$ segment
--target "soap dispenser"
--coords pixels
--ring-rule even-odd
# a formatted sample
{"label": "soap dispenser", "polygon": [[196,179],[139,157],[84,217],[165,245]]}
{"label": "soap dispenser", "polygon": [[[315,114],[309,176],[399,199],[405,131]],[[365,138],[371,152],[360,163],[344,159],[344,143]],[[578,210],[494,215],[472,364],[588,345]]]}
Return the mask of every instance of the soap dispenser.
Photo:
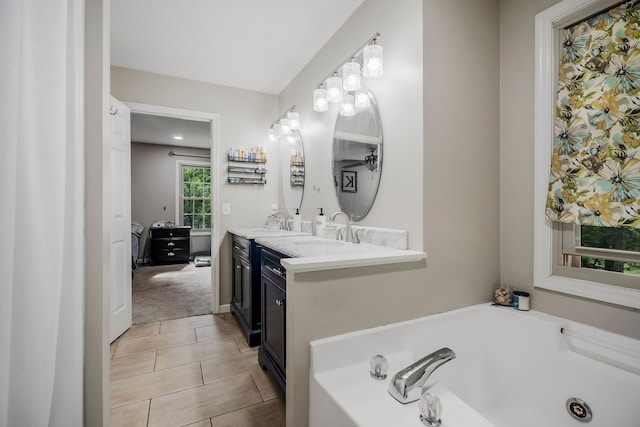
{"label": "soap dispenser", "polygon": [[301,232],[302,230],[302,224],[301,217],[299,213],[299,209],[296,209],[295,216],[294,214],[293,220],[293,224],[292,231],[297,232]]}
{"label": "soap dispenser", "polygon": [[326,226],[326,217],[325,217],[323,212],[323,208],[319,208],[319,213],[316,217],[316,236],[318,236],[323,237],[324,233],[324,230]]}

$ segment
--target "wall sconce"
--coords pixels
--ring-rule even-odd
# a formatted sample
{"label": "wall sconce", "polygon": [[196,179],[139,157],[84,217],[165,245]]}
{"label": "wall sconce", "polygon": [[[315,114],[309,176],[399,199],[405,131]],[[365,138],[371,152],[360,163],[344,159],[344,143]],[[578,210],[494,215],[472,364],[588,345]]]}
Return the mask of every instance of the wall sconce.
{"label": "wall sconce", "polygon": [[[361,91],[362,76],[373,78],[383,76],[383,47],[377,44],[381,33],[376,33],[334,71],[322,81],[314,91],[314,111],[323,112],[328,110],[328,102],[341,102],[339,114],[347,116],[355,114],[357,108],[366,108],[370,106],[370,101],[367,91]],[[362,67],[358,61],[358,58],[362,58]],[[343,78],[338,77],[340,71]]]}
{"label": "wall sconce", "polygon": [[326,89],[321,87],[314,90],[314,111],[323,112],[328,110],[328,104],[327,93]]}
{"label": "wall sconce", "polygon": [[287,113],[287,117],[289,124],[291,130],[299,130],[300,126],[299,117],[299,113],[298,113],[294,111],[290,111]]}
{"label": "wall sconce", "polygon": [[285,117],[280,119],[280,134],[283,135],[289,135],[291,132],[291,128],[289,124],[289,120]]}
{"label": "wall sconce", "polygon": [[338,75],[337,70],[332,77],[328,78],[326,82],[327,88],[327,100],[330,102],[341,102],[343,98],[343,93],[342,89],[343,87],[343,83],[342,79]]}
{"label": "wall sconce", "polygon": [[339,114],[346,117],[355,115],[356,108],[355,105],[355,98],[351,93],[347,93],[344,98],[339,110]]}
{"label": "wall sconce", "polygon": [[267,137],[269,142],[273,143],[277,143],[281,137],[288,143],[292,143],[290,138],[293,138],[293,143],[295,143],[295,138],[292,134],[292,131],[300,129],[300,123],[299,114],[295,110],[295,104],[272,123],[268,130]]}
{"label": "wall sconce", "polygon": [[376,44],[377,38],[372,39],[372,43],[364,48],[363,59],[363,67],[364,69],[363,74],[367,77],[371,77],[375,78],[383,75],[383,50],[382,46]]}
{"label": "wall sconce", "polygon": [[268,138],[267,138],[270,143],[276,143],[278,138],[275,130],[274,127],[270,127],[268,130]]}
{"label": "wall sconce", "polygon": [[361,88],[357,92],[356,90],[355,99],[355,107],[358,108],[368,108],[371,104],[371,100],[369,95],[366,91]]}
{"label": "wall sconce", "polygon": [[360,64],[354,61],[353,57],[350,62],[346,63],[343,67],[343,87],[345,91],[355,91],[360,89],[361,83],[361,79]]}

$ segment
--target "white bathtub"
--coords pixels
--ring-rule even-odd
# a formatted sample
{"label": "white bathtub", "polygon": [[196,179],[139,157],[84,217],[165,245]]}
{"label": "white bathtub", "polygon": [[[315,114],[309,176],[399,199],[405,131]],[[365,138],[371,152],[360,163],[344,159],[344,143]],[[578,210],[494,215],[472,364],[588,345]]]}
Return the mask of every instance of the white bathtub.
{"label": "white bathtub", "polygon": [[[310,426],[420,426],[417,402],[404,405],[393,399],[386,390],[390,379],[396,372],[437,349],[448,347],[454,350],[457,357],[438,368],[431,376],[427,384],[434,384],[443,402],[443,427],[494,425],[500,427],[565,427],[569,426],[640,427],[640,341],[534,311],[526,312],[486,304],[469,307],[410,321],[311,342],[310,399]],[[589,423],[578,422],[568,413],[565,403],[571,397],[580,399],[590,406],[593,417]],[[388,380],[376,381],[369,376],[369,361],[375,354],[382,354],[389,360]]]}

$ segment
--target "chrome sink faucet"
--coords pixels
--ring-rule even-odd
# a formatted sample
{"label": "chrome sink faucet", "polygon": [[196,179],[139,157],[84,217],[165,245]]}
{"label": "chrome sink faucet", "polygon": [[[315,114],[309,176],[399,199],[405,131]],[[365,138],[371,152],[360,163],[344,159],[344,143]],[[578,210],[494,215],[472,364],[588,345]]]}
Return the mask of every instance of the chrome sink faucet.
{"label": "chrome sink faucet", "polygon": [[[346,242],[353,242],[353,238],[351,226],[351,221],[348,215],[345,213],[341,211],[337,211],[332,214],[330,218],[331,221],[335,221],[335,218],[340,215],[344,216],[346,220],[346,229],[343,240]],[[337,238],[341,235],[338,233]]]}
{"label": "chrome sink faucet", "polygon": [[278,211],[273,214],[274,218],[278,219],[278,215],[281,214],[283,215],[283,221],[280,225],[280,228],[283,230],[289,230],[290,232],[289,227],[288,220],[289,218],[286,212],[282,211]]}
{"label": "chrome sink faucet", "polygon": [[422,389],[430,375],[439,367],[443,364],[455,358],[456,356],[454,351],[446,347],[444,347],[428,355],[398,372],[391,379],[388,390],[391,395],[397,400],[402,403],[409,403],[420,399]]}

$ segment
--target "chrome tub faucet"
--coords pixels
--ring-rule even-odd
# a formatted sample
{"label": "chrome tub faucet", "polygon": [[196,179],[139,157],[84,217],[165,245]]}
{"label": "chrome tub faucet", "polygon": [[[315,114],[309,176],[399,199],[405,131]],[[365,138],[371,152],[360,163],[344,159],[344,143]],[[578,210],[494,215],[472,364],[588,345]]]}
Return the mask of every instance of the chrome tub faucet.
{"label": "chrome tub faucet", "polygon": [[419,360],[398,372],[391,379],[388,390],[391,395],[397,400],[402,403],[409,403],[420,399],[422,389],[430,375],[440,366],[456,357],[455,352],[447,347],[443,347]]}

